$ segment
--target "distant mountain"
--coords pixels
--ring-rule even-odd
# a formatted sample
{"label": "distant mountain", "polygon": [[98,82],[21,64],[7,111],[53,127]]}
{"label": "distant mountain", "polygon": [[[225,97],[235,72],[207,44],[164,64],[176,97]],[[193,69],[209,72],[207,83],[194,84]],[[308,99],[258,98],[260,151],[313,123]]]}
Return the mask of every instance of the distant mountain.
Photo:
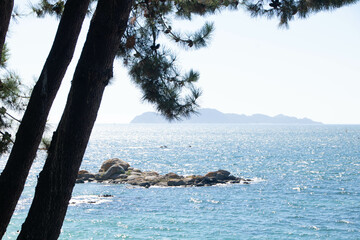
{"label": "distant mountain", "polygon": [[[316,122],[311,120],[307,118],[299,119],[300,118],[286,116],[281,114],[273,117],[261,114],[256,114],[249,116],[242,114],[226,114],[214,109],[200,109],[198,114],[191,116],[191,118],[180,121],[175,121],[175,123],[229,123],[252,124],[321,124],[320,122]],[[147,112],[135,117],[130,123],[169,123],[165,118],[158,114],[154,112]]]}

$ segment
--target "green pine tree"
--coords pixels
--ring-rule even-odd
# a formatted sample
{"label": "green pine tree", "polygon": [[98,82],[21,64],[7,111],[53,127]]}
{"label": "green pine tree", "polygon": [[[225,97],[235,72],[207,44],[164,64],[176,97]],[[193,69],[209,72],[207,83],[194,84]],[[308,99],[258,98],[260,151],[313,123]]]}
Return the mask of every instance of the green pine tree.
{"label": "green pine tree", "polygon": [[347,5],[352,4],[357,2],[359,0],[243,0],[243,4],[245,5],[247,10],[251,13],[253,17],[260,16],[265,16],[269,18],[279,18],[279,25],[287,27],[289,26],[289,21],[293,20],[297,18],[305,18],[312,14],[322,11],[326,11],[335,9]]}
{"label": "green pine tree", "polygon": [[[225,8],[235,8],[242,5],[255,16],[279,17],[281,25],[285,25],[296,16],[305,18],[310,13],[342,6],[356,1],[313,1],[309,0],[289,1],[282,0],[265,1],[205,0],[98,0],[99,6],[92,22],[93,32],[88,35],[89,42],[85,44],[83,53],[74,76],[67,104],[61,121],[51,143],[44,169],[40,175],[34,200],[27,219],[20,234],[18,239],[39,239],[35,236],[46,236],[41,239],[56,239],[59,235],[76,177],[96,116],[104,89],[112,75],[112,63],[116,53],[123,59],[133,81],[143,91],[143,99],[155,105],[158,111],[170,119],[185,117],[196,111],[198,98],[202,92],[194,86],[200,75],[191,69],[187,74],[178,70],[175,56],[164,43],[159,41],[161,36],[166,36],[186,49],[204,47],[211,34],[214,26],[210,23],[206,24],[197,32],[188,36],[171,28],[171,23],[175,16],[191,20],[193,15],[203,15],[216,13]],[[42,0],[39,6],[35,7],[34,11],[40,16],[44,14],[55,14],[60,16],[66,3],[70,1],[59,1]],[[99,68],[95,71],[89,62]],[[108,46],[114,47],[114,49],[105,48]],[[107,22],[111,25],[104,27]],[[119,39],[117,43],[112,40]]]}

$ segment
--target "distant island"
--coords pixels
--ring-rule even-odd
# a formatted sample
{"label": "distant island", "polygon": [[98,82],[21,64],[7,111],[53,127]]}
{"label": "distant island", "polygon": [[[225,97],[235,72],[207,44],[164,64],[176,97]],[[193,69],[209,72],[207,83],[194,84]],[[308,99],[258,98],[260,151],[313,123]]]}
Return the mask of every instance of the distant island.
{"label": "distant island", "polygon": [[[306,118],[299,119],[299,118],[287,116],[281,114],[273,117],[261,114],[256,114],[249,116],[242,114],[232,114],[234,113],[226,114],[214,109],[200,109],[198,114],[193,114],[189,119],[185,119],[181,121],[173,121],[173,123],[223,123],[228,124],[232,123],[247,124],[321,124],[323,123],[313,121],[313,120]],[[154,112],[147,112],[135,117],[130,123],[170,123],[165,118],[158,114]]]}

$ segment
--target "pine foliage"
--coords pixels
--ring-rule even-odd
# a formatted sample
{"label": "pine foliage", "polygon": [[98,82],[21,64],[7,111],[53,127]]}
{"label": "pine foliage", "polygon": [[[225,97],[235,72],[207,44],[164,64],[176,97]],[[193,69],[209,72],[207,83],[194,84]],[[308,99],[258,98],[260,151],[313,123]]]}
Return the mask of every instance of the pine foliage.
{"label": "pine foliage", "polygon": [[332,10],[346,5],[355,3],[359,0],[243,0],[242,4],[243,3],[250,12],[253,17],[261,16],[265,16],[269,18],[277,17],[280,21],[278,25],[288,27],[288,23],[296,17],[301,18],[307,18],[310,14],[320,12],[318,11]]}
{"label": "pine foliage", "polygon": [[[39,17],[41,18],[47,16],[45,15],[55,16],[59,19],[61,17],[65,7],[66,1],[67,0],[40,0],[38,4],[34,5],[31,6],[32,11]],[[92,11],[92,6],[90,4],[88,11],[89,15]],[[95,2],[98,0],[92,0],[89,2]]]}
{"label": "pine foliage", "polygon": [[201,94],[201,90],[194,85],[199,80],[199,73],[193,70],[185,73],[179,70],[176,55],[166,45],[166,41],[159,41],[165,37],[186,50],[194,48],[195,49],[206,47],[214,28],[213,23],[205,23],[198,31],[191,34],[185,34],[181,31],[174,30],[171,25],[174,18],[182,18],[191,20],[194,15],[200,15],[213,14],[225,8],[236,8],[238,1],[191,0],[187,1],[144,0],[135,2],[131,14],[128,27],[122,39],[122,43],[117,55],[123,58],[125,67],[128,67],[131,78],[136,85],[140,88],[143,93],[142,100],[149,102],[155,106],[158,112],[165,116],[168,120],[179,119],[183,117],[188,117],[190,114],[195,113],[198,107],[197,101]]}
{"label": "pine foliage", "polygon": [[34,11],[38,17],[43,17],[48,14],[49,15],[54,15],[58,17],[61,17],[62,14],[64,9],[65,3],[65,1],[61,0],[56,1],[52,0],[42,0],[36,5],[32,6],[33,13]]}
{"label": "pine foliage", "polygon": [[15,112],[23,110],[25,106],[25,104],[21,95],[21,86],[19,78],[16,74],[6,69],[6,62],[9,56],[9,52],[5,44],[2,53],[2,58],[0,62],[0,126],[0,155],[7,152],[12,142],[12,136],[11,132],[14,130],[15,126],[19,120],[14,117],[12,112]]}

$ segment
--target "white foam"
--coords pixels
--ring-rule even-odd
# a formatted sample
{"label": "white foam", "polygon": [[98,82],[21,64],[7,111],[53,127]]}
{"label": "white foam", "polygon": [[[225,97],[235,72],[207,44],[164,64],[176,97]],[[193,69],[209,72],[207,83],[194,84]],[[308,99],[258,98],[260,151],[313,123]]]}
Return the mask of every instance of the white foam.
{"label": "white foam", "polygon": [[111,200],[107,198],[95,195],[82,195],[80,196],[72,197],[69,203],[69,206],[74,206],[82,204],[101,204],[107,202],[111,202]]}
{"label": "white foam", "polygon": [[267,180],[260,178],[256,177],[252,179],[250,180],[252,180],[251,183],[257,183],[266,181]]}
{"label": "white foam", "polygon": [[202,200],[193,198],[189,198],[191,199],[189,201],[197,204],[202,203]]}

